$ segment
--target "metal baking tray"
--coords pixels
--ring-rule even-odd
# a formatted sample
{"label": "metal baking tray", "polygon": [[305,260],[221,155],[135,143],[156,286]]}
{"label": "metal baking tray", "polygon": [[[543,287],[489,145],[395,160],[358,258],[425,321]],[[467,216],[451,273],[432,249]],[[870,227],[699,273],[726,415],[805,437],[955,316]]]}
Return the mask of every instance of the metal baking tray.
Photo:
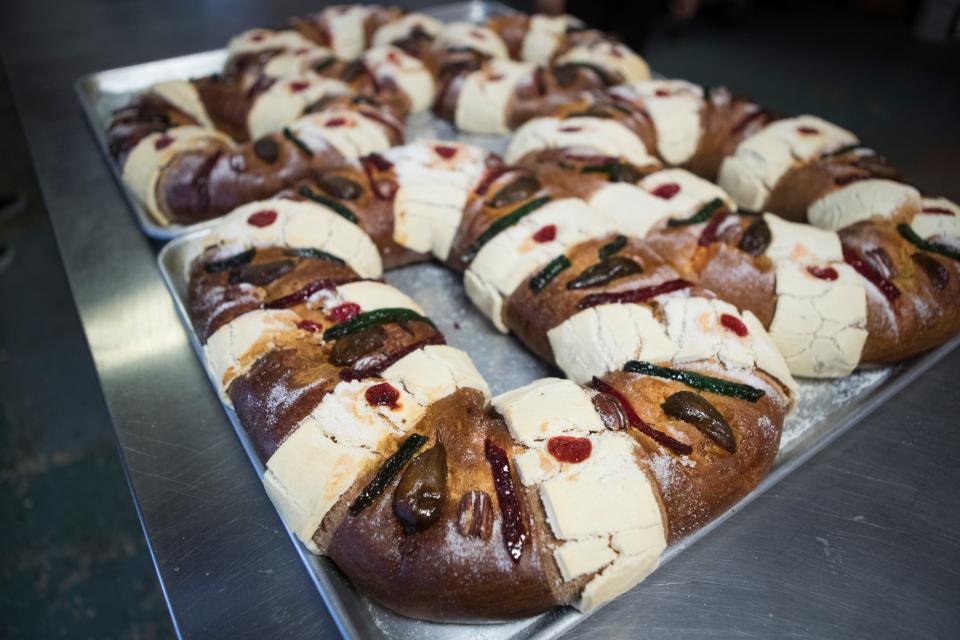
{"label": "metal baking tray", "polygon": [[[937,350],[903,365],[859,371],[846,378],[833,381],[801,381],[797,406],[785,423],[780,449],[773,470],[752,493],[707,526],[667,549],[660,564],[665,563],[779,481],[960,344],[959,335]],[[433,262],[387,271],[385,280],[413,297],[433,319],[450,344],[468,352],[495,394],[523,385],[541,376],[563,375],[534,356],[511,337],[502,334],[468,301],[457,274]],[[532,618],[496,625],[439,624],[408,619],[392,613],[354,589],[329,560],[312,555],[288,529],[289,536],[343,635],[349,638],[418,638],[426,640],[443,640],[453,638],[483,638],[487,640],[543,640],[555,638],[588,617],[569,607],[560,607]],[[200,229],[168,243],[159,253],[158,264],[199,358],[203,359],[202,349],[187,315],[186,300],[189,264],[199,253],[209,229]],[[253,465],[262,477],[264,469],[232,408],[224,407]]]}
{"label": "metal baking tray", "polygon": [[[142,205],[124,183],[121,170],[110,157],[106,137],[106,131],[114,111],[128,103],[136,95],[158,82],[193,78],[221,72],[227,56],[226,48],[97,72],[80,77],[75,84],[75,89],[95,138],[139,225],[145,234],[158,240],[168,240],[193,231],[211,226],[213,221],[205,221],[190,225],[161,224]],[[421,138],[456,139],[477,144],[498,153],[504,152],[507,140],[506,136],[459,136],[451,125],[427,113],[421,113],[409,119],[405,129],[406,140],[410,141]],[[464,20],[480,22],[492,16],[516,13],[514,9],[500,3],[475,0],[438,6],[421,11],[445,22]]]}
{"label": "metal baking tray", "polygon": [[[755,490],[713,522],[666,551],[660,563],[667,562],[779,481],[960,344],[960,336],[932,352],[904,365],[858,372],[840,381],[801,382],[798,405],[786,422],[780,449],[774,468]],[[79,79],[75,87],[95,136],[141,228],[149,236],[163,240],[175,238],[158,253],[159,268],[198,356],[203,360],[202,349],[185,310],[188,265],[197,254],[213,220],[189,226],[157,224],[128,191],[107,152],[104,133],[112,111],[127,102],[131,96],[158,81],[183,78],[219,71],[227,54],[223,49],[90,74]],[[489,625],[438,624],[404,618],[390,612],[356,590],[328,559],[312,555],[288,529],[287,533],[343,636],[350,638],[421,638],[425,640],[444,640],[454,638],[483,638],[487,640],[555,639],[588,617],[569,607],[559,607],[535,617],[503,624]],[[485,317],[467,300],[458,275],[434,263],[411,266],[387,272],[385,280],[415,298],[446,336],[449,343],[468,352],[496,395],[557,371],[526,351],[517,341],[496,331]],[[462,140],[502,153],[508,137],[459,135],[450,125],[424,113],[409,120],[406,131],[408,141],[426,137]],[[425,11],[444,21],[463,20],[481,21],[490,16],[514,12],[507,6],[493,2],[474,1],[436,7]],[[233,410],[223,406],[256,471],[262,476],[264,469]]]}

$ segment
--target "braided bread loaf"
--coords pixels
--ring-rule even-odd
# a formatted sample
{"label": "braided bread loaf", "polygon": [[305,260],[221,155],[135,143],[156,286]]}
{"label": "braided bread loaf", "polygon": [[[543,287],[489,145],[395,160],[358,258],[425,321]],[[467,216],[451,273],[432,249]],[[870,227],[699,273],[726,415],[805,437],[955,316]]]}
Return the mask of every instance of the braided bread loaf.
{"label": "braided bread loaf", "polygon": [[[190,267],[187,307],[212,377],[266,467],[264,486],[287,525],[310,550],[328,555],[356,585],[401,614],[433,620],[498,620],[529,615],[562,603],[592,610],[645,578],[666,546],[708,523],[755,487],[774,462],[785,417],[797,395],[794,377],[843,377],[858,367],[898,362],[943,343],[960,330],[960,208],[947,200],[926,198],[848,131],[813,116],[781,117],[741,97],[678,80],[651,80],[644,60],[569,16],[499,16],[484,25],[448,24],[390,7],[339,7],[292,21],[296,31],[252,30],[232,40],[222,75],[157,85],[114,115],[109,144],[130,188],[159,221],[185,224],[220,216]],[[494,397],[467,354],[451,346],[414,300],[379,280],[383,270],[432,258],[462,273],[467,296],[495,325],[564,373]],[[514,134],[503,158],[466,143],[422,140],[403,146],[403,118],[430,108],[463,131]]]}
{"label": "braided bread loaf", "polygon": [[[466,354],[449,346],[415,301],[377,280],[381,261],[374,242],[353,224],[319,203],[281,199],[244,204],[213,228],[190,269],[189,312],[212,375],[239,418],[266,467],[265,487],[287,524],[313,551],[328,554],[354,582],[391,608],[406,615],[437,620],[493,620],[529,615],[558,604],[573,603],[588,611],[631,587],[654,568],[664,547],[706,523],[751,489],[771,466],[795,383],[758,321],[700,289],[577,310],[559,294],[544,322],[527,324],[522,335],[543,343],[550,316],[563,320],[548,336],[564,367],[568,353],[578,354],[569,366],[575,381],[547,378],[494,398]],[[650,269],[634,285],[676,276],[641,240],[567,238],[578,264],[600,249],[645,262]],[[593,316],[634,328],[630,336],[601,328],[599,337],[639,359],[608,360],[611,345],[570,343]],[[709,327],[694,318],[702,307],[716,316]],[[476,174],[469,186],[483,184],[487,169]],[[523,296],[514,294],[510,308],[524,307]],[[572,202],[556,201],[569,216]]]}

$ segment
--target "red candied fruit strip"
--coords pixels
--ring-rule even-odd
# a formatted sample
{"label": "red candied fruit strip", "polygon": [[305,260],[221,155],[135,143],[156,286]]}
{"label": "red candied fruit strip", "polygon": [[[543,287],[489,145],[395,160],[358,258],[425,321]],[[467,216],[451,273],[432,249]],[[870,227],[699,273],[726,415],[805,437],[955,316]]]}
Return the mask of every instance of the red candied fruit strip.
{"label": "red candied fruit strip", "polygon": [[282,309],[295,306],[304,302],[316,292],[326,289],[334,289],[339,285],[352,281],[352,279],[346,279],[342,278],[338,279],[325,278],[312,281],[294,293],[282,297],[264,304],[262,308],[269,309]]}
{"label": "red candied fruit strip", "polygon": [[549,224],[542,227],[534,233],[532,237],[535,242],[544,243],[552,241],[556,239],[557,233],[556,225],[552,224]]}
{"label": "red candied fruit strip", "polygon": [[310,320],[305,319],[298,322],[296,326],[301,329],[313,333],[320,332],[323,328],[320,324]]}
{"label": "red candied fruit strip", "polygon": [[717,236],[719,228],[729,215],[728,211],[724,209],[713,215],[708,223],[704,228],[698,240],[698,245],[705,247],[710,245],[717,241]]}
{"label": "red candied fruit strip", "polygon": [[364,395],[367,402],[373,406],[386,406],[392,409],[398,409],[399,391],[390,384],[386,382],[370,386],[366,391]]}
{"label": "red candied fruit strip", "polygon": [[352,302],[348,302],[337,306],[330,310],[330,311],[326,317],[330,320],[339,323],[345,322],[357,316],[361,311],[360,305]]}
{"label": "red candied fruit strip", "polygon": [[681,455],[689,455],[694,450],[691,446],[680,442],[666,434],[653,428],[641,419],[627,399],[620,391],[594,376],[589,386],[597,391],[611,396],[620,406],[630,425],[659,444],[668,448]]}
{"label": "red candied fruit strip", "polygon": [[336,117],[338,118],[333,118],[329,120],[324,125],[329,128],[334,128],[343,126],[347,124],[347,119],[340,117]]}
{"label": "red candied fruit strip", "polygon": [[681,279],[673,279],[660,284],[621,292],[589,294],[578,302],[577,308],[582,310],[587,308],[604,304],[623,303],[638,303],[658,296],[688,288],[693,285],[688,281]]}
{"label": "red candied fruit strip", "polygon": [[839,275],[837,271],[831,267],[821,267],[813,265],[807,266],[807,271],[814,277],[822,280],[835,281],[838,279]]}
{"label": "red candied fruit strip", "polygon": [[665,183],[657,187],[650,192],[654,196],[662,199],[669,200],[679,193],[681,189],[680,185],[676,183]]}
{"label": "red candied fruit strip", "polygon": [[798,133],[805,136],[812,135],[817,135],[820,133],[819,129],[813,127],[807,126],[801,126],[796,129]]}
{"label": "red candied fruit strip", "polygon": [[838,186],[844,186],[856,182],[868,179],[871,177],[869,175],[853,174],[848,174],[850,175],[836,177],[833,183]]}
{"label": "red candied fruit strip", "polygon": [[371,165],[379,171],[387,171],[393,167],[393,163],[380,154],[376,153],[372,153],[364,157],[363,160]]}
{"label": "red candied fruit strip", "polygon": [[477,186],[475,190],[476,194],[480,196],[485,194],[493,182],[503,175],[515,169],[509,166],[504,165],[489,169],[486,174]]}
{"label": "red candied fruit strip", "polygon": [[671,91],[670,90],[661,88],[662,89],[657,89],[655,92],[655,96],[658,97],[668,97],[672,95]]}
{"label": "red candied fruit strip", "polygon": [[722,314],[720,318],[721,325],[735,334],[740,337],[746,337],[749,333],[745,324],[738,318],[730,314]]}
{"label": "red candied fruit strip", "polygon": [[171,145],[175,140],[172,136],[168,135],[162,135],[156,140],[154,145],[156,150],[161,150]]}
{"label": "red candied fruit strip", "polygon": [[947,208],[939,207],[922,207],[921,213],[927,214],[938,215],[943,215],[952,216],[956,214]]}
{"label": "red candied fruit strip", "polygon": [[582,462],[591,456],[592,449],[592,443],[588,438],[564,436],[556,436],[549,439],[547,443],[547,449],[550,454],[559,461],[574,464]]}
{"label": "red candied fruit strip", "polygon": [[507,455],[505,450],[486,438],[484,444],[484,455],[490,466],[501,514],[501,527],[505,548],[510,558],[515,564],[520,561],[528,535],[523,520],[519,498],[515,489]]}
{"label": "red candied fruit strip", "polygon": [[558,131],[568,133],[573,133],[581,131],[583,127],[573,126],[565,126],[567,127],[561,127]]}
{"label": "red candied fruit strip", "polygon": [[274,223],[278,217],[278,213],[274,210],[261,210],[250,215],[247,220],[248,224],[260,228],[266,227]]}
{"label": "red candied fruit strip", "polygon": [[307,54],[310,50],[311,49],[305,47],[301,47],[294,50],[294,55],[299,56],[301,56]]}
{"label": "red candied fruit strip", "polygon": [[340,379],[346,381],[359,380],[379,375],[385,370],[407,355],[418,349],[430,345],[446,344],[444,337],[438,333],[409,345],[392,353],[382,361],[375,365],[358,369],[341,369],[339,373]]}
{"label": "red candied fruit strip", "polygon": [[433,149],[439,156],[445,159],[451,159],[456,155],[458,150],[454,147],[444,146],[437,146]]}
{"label": "red candied fruit strip", "polygon": [[848,264],[862,276],[876,286],[888,301],[892,304],[900,297],[901,293],[894,283],[883,276],[854,249],[844,244],[842,247],[844,261]]}
{"label": "red candied fruit strip", "polygon": [[256,42],[260,42],[264,40],[265,39],[265,35],[261,33],[257,33],[251,36],[251,41]]}
{"label": "red candied fruit strip", "polygon": [[288,84],[290,90],[295,93],[302,92],[310,86],[310,83],[305,81],[293,81]]}
{"label": "red candied fruit strip", "polygon": [[758,107],[757,109],[744,117],[731,129],[731,133],[736,134],[740,133],[746,129],[753,121],[758,119],[767,115],[767,111]]}
{"label": "red candied fruit strip", "polygon": [[383,200],[391,200],[395,195],[399,187],[397,183],[388,179],[378,179],[374,174],[374,170],[382,172],[387,171],[394,165],[379,154],[371,154],[361,159],[361,165],[371,186],[372,191],[377,198]]}

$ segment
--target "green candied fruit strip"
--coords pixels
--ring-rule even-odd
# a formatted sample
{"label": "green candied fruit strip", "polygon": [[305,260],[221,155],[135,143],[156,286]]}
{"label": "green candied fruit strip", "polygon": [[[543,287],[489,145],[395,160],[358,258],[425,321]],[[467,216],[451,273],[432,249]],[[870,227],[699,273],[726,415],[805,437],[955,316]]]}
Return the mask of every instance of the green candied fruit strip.
{"label": "green candied fruit strip", "polygon": [[256,253],[256,248],[251,248],[224,259],[208,262],[203,265],[204,270],[208,273],[219,273],[251,262]]}
{"label": "green candied fruit strip", "polygon": [[299,190],[300,195],[312,201],[325,206],[329,208],[342,217],[352,223],[357,224],[358,220],[355,214],[346,206],[326,196],[314,192],[306,186],[302,186]]}
{"label": "green candied fruit strip", "polygon": [[530,201],[508,214],[498,219],[485,230],[475,241],[470,244],[464,252],[463,257],[464,262],[470,262],[477,254],[484,245],[501,232],[517,223],[523,218],[544,205],[552,199],[548,196],[544,196]]}
{"label": "green candied fruit strip", "polygon": [[284,255],[292,257],[296,257],[312,259],[316,259],[342,265],[347,264],[344,260],[334,255],[316,248],[292,248],[284,251]]}
{"label": "green candied fruit strip", "polygon": [[313,157],[314,154],[310,147],[299,138],[291,129],[284,127],[282,131],[283,136],[292,143],[299,148],[299,150],[309,157]]}
{"label": "green candied fruit strip", "polygon": [[672,219],[668,220],[668,227],[675,227],[697,224],[705,222],[712,217],[714,213],[724,205],[723,201],[719,198],[715,198],[705,205],[692,216],[684,219]]}
{"label": "green candied fruit strip", "polygon": [[629,361],[624,366],[624,371],[668,379],[680,382],[692,388],[749,401],[756,402],[765,395],[764,391],[748,385],[729,381],[693,372],[657,366],[647,362],[635,361]]}
{"label": "green candied fruit strip", "polygon": [[611,241],[601,246],[598,251],[598,256],[601,261],[605,260],[620,251],[625,247],[627,240],[626,236],[622,235],[618,235]]}
{"label": "green candied fruit strip", "polygon": [[427,441],[427,437],[416,433],[410,435],[402,442],[397,451],[384,462],[368,485],[364,488],[349,508],[350,515],[355,516],[374,503],[410,459]]}
{"label": "green candied fruit strip", "polygon": [[537,274],[530,280],[529,285],[530,289],[535,293],[539,293],[559,274],[571,266],[571,261],[564,255],[562,254],[552,260]]}
{"label": "green candied fruit strip", "polygon": [[323,340],[328,341],[334,340],[380,325],[393,322],[412,321],[420,321],[435,326],[431,320],[410,309],[404,308],[383,308],[361,313],[351,319],[329,328],[323,333]]}
{"label": "green candied fruit strip", "polygon": [[929,241],[922,238],[906,223],[901,223],[897,225],[897,230],[902,237],[922,250],[939,254],[954,260],[960,261],[960,251],[944,244]]}

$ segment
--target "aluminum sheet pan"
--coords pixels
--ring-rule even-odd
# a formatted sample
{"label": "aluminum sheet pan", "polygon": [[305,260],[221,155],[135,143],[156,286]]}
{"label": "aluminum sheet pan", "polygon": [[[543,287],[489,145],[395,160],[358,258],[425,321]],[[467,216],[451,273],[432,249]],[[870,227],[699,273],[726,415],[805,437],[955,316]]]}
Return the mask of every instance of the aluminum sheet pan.
{"label": "aluminum sheet pan", "polygon": [[[168,240],[195,230],[209,227],[214,222],[206,221],[190,225],[162,224],[147,211],[123,182],[121,171],[110,156],[105,135],[113,112],[128,103],[132,97],[158,82],[193,78],[220,72],[227,57],[226,48],[93,73],[79,78],[74,86],[95,138],[138,223],[145,234],[155,239]],[[503,136],[458,135],[452,126],[425,112],[409,118],[405,131],[406,140],[410,141],[421,138],[455,139],[480,145],[499,154],[504,151],[507,139]],[[442,5],[422,11],[445,22],[461,20],[482,21],[491,16],[515,13],[513,9],[497,2],[474,1]]]}
{"label": "aluminum sheet pan", "polygon": [[[860,372],[840,381],[801,382],[797,409],[786,420],[780,451],[772,471],[753,492],[711,524],[666,551],[662,564],[674,557],[800,465],[960,344],[960,336],[933,352],[902,366]],[[161,226],[146,212],[125,186],[106,149],[105,129],[113,110],[125,104],[135,93],[158,81],[187,78],[221,70],[226,54],[223,49],[90,74],[79,79],[75,87],[92,130],[144,233],[162,240],[177,238],[160,250],[158,264],[200,360],[203,352],[186,314],[187,269],[212,223]],[[469,352],[495,394],[558,372],[529,353],[514,338],[500,334],[467,300],[458,275],[436,264],[421,264],[387,272],[385,279],[417,300],[446,336],[449,343]],[[330,561],[313,555],[287,530],[313,581],[342,633],[348,638],[480,638],[492,640],[555,639],[587,617],[566,606],[529,619],[494,625],[460,625],[423,622],[396,616],[354,589]],[[459,135],[450,125],[424,113],[409,120],[406,130],[407,140],[429,137],[470,142],[501,154],[505,148],[507,137]],[[436,7],[426,11],[442,20],[482,20],[489,16],[513,12],[509,7],[496,3],[475,1]],[[264,470],[233,410],[223,405],[251,461],[261,476]]]}
{"label": "aluminum sheet pan", "polygon": [[[668,561],[777,482],[960,344],[960,335],[938,349],[905,365],[861,371],[838,381],[801,381],[797,408],[786,420],[780,450],[773,469],[754,491],[712,523],[666,551],[661,563]],[[441,329],[450,344],[469,352],[495,395],[547,375],[562,375],[524,349],[513,337],[501,334],[466,298],[459,275],[433,262],[405,267],[387,272],[384,280],[413,297]],[[288,529],[289,536],[343,634],[351,638],[418,638],[429,640],[460,638],[481,638],[490,640],[555,639],[588,616],[563,606],[532,618],[498,625],[464,625],[428,623],[395,615],[354,589],[329,560],[312,555]],[[168,243],[158,255],[159,266],[199,358],[203,359],[202,349],[190,323],[185,306],[190,261],[198,254],[208,230],[203,228]],[[224,407],[253,465],[262,477],[263,468],[233,410]]]}

